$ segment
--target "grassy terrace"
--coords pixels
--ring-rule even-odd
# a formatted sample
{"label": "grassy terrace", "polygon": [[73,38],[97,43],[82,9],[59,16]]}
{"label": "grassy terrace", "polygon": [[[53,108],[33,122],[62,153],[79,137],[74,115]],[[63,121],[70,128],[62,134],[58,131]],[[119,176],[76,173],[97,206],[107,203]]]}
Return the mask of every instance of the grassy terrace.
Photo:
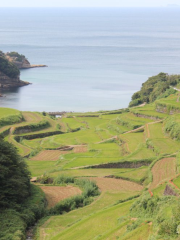
{"label": "grassy terrace", "polygon": [[[26,156],[25,160],[29,167],[32,177],[38,177],[43,176],[53,178],[60,176],[73,177],[77,179],[87,178],[95,181],[100,190],[100,195],[92,198],[92,203],[82,208],[75,209],[65,214],[46,217],[38,223],[37,232],[37,240],[73,239],[99,239],[140,240],[138,239],[149,240],[154,233],[159,239],[171,239],[166,236],[165,238],[159,234],[155,215],[151,216],[145,214],[143,218],[139,214],[142,210],[137,211],[138,213],[132,213],[131,206],[143,198],[150,197],[148,190],[151,190],[155,197],[163,198],[164,191],[166,187],[167,183],[172,185],[172,189],[177,192],[179,191],[169,182],[170,178],[175,176],[180,173],[179,162],[179,157],[180,141],[174,139],[164,131],[165,119],[168,115],[156,112],[154,104],[148,104],[142,107],[135,107],[125,111],[119,110],[115,111],[90,113],[69,113],[58,119],[54,119],[49,116],[44,116],[40,113],[30,112],[19,112],[15,110],[2,109],[0,112],[0,118],[8,118],[9,115],[18,114],[23,116],[23,122],[10,123],[0,128],[0,133],[10,129],[6,134],[5,139],[15,145],[22,156]],[[29,131],[29,125],[38,125],[43,121],[49,122],[49,126],[40,129],[36,128]],[[180,114],[174,114],[174,119],[178,124],[180,121]],[[180,178],[176,177],[173,182],[180,188]],[[27,132],[15,133],[16,128],[28,130]],[[172,197],[172,207],[176,205],[176,196]],[[48,198],[55,198],[53,191],[50,191]],[[25,137],[32,134],[32,139],[28,141]],[[45,136],[50,132],[54,132],[53,136]],[[170,218],[171,212],[167,217],[167,221],[171,222]],[[54,135],[56,131],[61,131],[61,134]],[[90,168],[97,165],[100,165],[99,168]],[[155,122],[160,118],[163,122]],[[132,131],[142,126],[138,131]],[[14,140],[18,135],[19,141]],[[65,182],[62,186],[68,187]],[[160,101],[168,101],[168,99]],[[140,195],[139,199],[136,195]],[[153,197],[149,199],[157,199]],[[177,239],[175,235],[173,239]]]}
{"label": "grassy terrace", "polygon": [[1,108],[0,114],[0,118],[8,117],[12,115],[19,115],[20,112],[18,110],[7,108]]}
{"label": "grassy terrace", "polygon": [[162,108],[166,109],[164,110],[167,114],[168,113],[172,111],[179,112],[180,110],[179,94],[179,93],[176,94],[168,96],[170,97],[160,99],[155,102],[156,106],[156,108],[162,109]]}
{"label": "grassy terrace", "polygon": [[151,104],[146,104],[145,106],[141,107],[134,107],[130,109],[130,113],[131,112],[135,114],[138,114],[143,115],[149,118],[153,117],[159,119],[157,118],[162,119],[168,116],[169,115],[165,113],[161,113],[156,111],[155,110],[156,107],[154,103]]}

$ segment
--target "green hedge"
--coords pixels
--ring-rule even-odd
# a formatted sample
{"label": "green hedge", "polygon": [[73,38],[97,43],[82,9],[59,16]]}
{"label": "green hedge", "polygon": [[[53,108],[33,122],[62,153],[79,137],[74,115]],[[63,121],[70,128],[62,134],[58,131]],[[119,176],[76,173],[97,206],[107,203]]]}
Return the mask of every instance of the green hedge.
{"label": "green hedge", "polygon": [[0,127],[6,126],[7,125],[11,125],[17,123],[22,122],[24,119],[21,113],[20,114],[12,115],[10,115],[6,117],[0,118]]}
{"label": "green hedge", "polygon": [[40,121],[39,123],[35,123],[23,126],[17,127],[15,129],[14,133],[17,134],[22,131],[25,130],[29,130],[33,132],[34,131],[40,130],[43,129],[50,127],[50,123],[46,120],[42,120],[44,121]]}

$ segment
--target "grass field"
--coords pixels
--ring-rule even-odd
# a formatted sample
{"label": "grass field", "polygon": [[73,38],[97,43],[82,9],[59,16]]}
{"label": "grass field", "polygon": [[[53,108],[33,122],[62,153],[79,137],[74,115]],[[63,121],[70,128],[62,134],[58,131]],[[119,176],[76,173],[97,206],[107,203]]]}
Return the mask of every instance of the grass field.
{"label": "grass field", "polygon": [[35,177],[43,175],[44,173],[48,173],[52,171],[57,171],[59,167],[59,170],[61,170],[61,169],[60,165],[58,168],[58,163],[54,161],[36,161],[26,160],[27,163],[32,176],[33,177]]}
{"label": "grass field", "polygon": [[154,196],[158,196],[159,197],[163,196],[164,191],[166,187],[167,183],[162,184],[158,185],[159,186],[154,189],[151,189],[153,193]]}
{"label": "grass field", "polygon": [[43,151],[42,151],[37,155],[31,158],[31,162],[32,160],[37,161],[57,161],[60,157],[62,155],[68,153],[64,151],[54,150],[45,150]]}
{"label": "grass field", "polygon": [[164,113],[160,113],[156,111],[156,107],[154,103],[152,104],[146,104],[145,106],[141,107],[135,107],[130,109],[131,112],[135,114],[138,114],[146,116],[149,118],[154,117],[152,118],[157,118],[162,119],[168,116],[168,114]]}
{"label": "grass field", "polygon": [[61,122],[65,124],[67,129],[70,131],[77,128],[85,128],[86,126],[87,125],[83,123],[75,118],[62,118]]}
{"label": "grass field", "polygon": [[[132,203],[132,201],[128,201],[130,202],[123,203],[106,209],[98,212],[74,224],[60,233],[53,237],[52,239],[80,239],[85,239],[89,240],[99,236],[100,235],[104,235],[108,233],[110,228],[111,229],[116,228],[117,226],[117,222],[118,218],[122,217],[128,213],[129,208]],[[106,219],[106,221],[103,220]]]}
{"label": "grass field", "polygon": [[153,177],[153,181],[150,188],[152,189],[156,187],[157,187],[158,184],[162,183],[171,179],[171,177],[175,177],[176,175],[176,159],[174,158],[165,158],[160,160],[153,166],[152,171]]}
{"label": "grass field", "polygon": [[180,142],[174,140],[164,135],[163,130],[163,124],[161,123],[156,123],[154,124],[148,124],[148,127],[146,127],[146,136],[151,140],[154,147],[157,151],[158,152],[161,154],[175,153],[179,150],[180,146]]}
{"label": "grass field", "polygon": [[170,111],[173,111],[175,114],[176,110],[178,113],[180,110],[180,106],[179,102],[177,102],[178,95],[177,94],[173,94],[173,95],[168,96],[170,97],[160,99],[155,102],[157,108],[159,107],[163,107],[165,108],[167,113],[169,114]]}
{"label": "grass field", "polygon": [[120,135],[120,138],[127,143],[129,152],[131,153],[137,150],[139,145],[144,142],[145,142],[144,135],[144,133],[142,132],[138,132],[140,133],[134,133],[124,134]]}
{"label": "grass field", "polygon": [[[104,235],[113,230],[110,230],[118,226],[118,218],[128,215],[128,210],[132,203],[132,201],[125,203],[120,204],[116,206],[105,209],[104,210],[103,203],[102,199],[99,199],[93,204],[83,209],[79,209],[65,215],[56,217],[52,217],[40,230],[40,239],[93,239],[97,237]],[[62,227],[57,229],[56,226],[60,226]],[[90,213],[95,212],[94,215]],[[106,218],[106,221],[102,220]],[[104,198],[106,194],[102,197]],[[112,198],[110,197],[110,198],[112,202]],[[46,235],[46,238],[43,236]]]}
{"label": "grass field", "polygon": [[132,169],[128,171],[127,172],[127,168],[125,172],[123,172],[115,173],[114,176],[119,177],[126,178],[132,181],[138,182],[142,182],[147,176],[148,172],[148,167],[142,167],[137,169]]}
{"label": "grass field", "polygon": [[0,111],[0,119],[3,118],[14,115],[18,115],[21,113],[17,110],[8,108],[2,108],[1,106]]}
{"label": "grass field", "polygon": [[180,176],[179,176],[173,180],[173,182],[180,190]]}

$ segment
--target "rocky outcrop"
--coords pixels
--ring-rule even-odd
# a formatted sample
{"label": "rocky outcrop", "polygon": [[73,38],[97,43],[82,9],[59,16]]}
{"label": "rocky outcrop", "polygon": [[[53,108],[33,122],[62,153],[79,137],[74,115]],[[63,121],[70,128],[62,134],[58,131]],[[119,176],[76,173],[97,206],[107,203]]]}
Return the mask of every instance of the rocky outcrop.
{"label": "rocky outcrop", "polygon": [[20,80],[19,76],[15,77],[17,78],[12,78],[6,75],[0,71],[0,87],[1,91],[3,89],[8,89],[12,88],[17,87],[25,86],[30,84],[31,83]]}
{"label": "rocky outcrop", "polygon": [[22,69],[26,69],[40,67],[47,67],[47,65],[31,65],[30,63],[24,55],[21,55],[17,53],[13,52],[14,53],[6,53],[5,56],[7,60],[11,62],[17,66],[17,68]]}

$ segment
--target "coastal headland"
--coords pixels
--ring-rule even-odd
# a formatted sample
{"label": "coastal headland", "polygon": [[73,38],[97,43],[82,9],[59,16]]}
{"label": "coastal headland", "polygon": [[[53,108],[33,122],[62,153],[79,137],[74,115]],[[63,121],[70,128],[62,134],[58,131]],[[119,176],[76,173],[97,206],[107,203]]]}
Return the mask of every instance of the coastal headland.
{"label": "coastal headland", "polygon": [[[25,69],[41,67],[46,67],[48,66],[40,64],[36,65],[31,65],[27,58],[23,55],[20,55],[20,54],[16,52],[4,53],[1,50],[0,52],[0,90],[8,89],[13,88],[19,87],[26,86],[30,84],[29,82],[20,80],[20,69]],[[0,98],[1,97],[4,95],[0,94]]]}

